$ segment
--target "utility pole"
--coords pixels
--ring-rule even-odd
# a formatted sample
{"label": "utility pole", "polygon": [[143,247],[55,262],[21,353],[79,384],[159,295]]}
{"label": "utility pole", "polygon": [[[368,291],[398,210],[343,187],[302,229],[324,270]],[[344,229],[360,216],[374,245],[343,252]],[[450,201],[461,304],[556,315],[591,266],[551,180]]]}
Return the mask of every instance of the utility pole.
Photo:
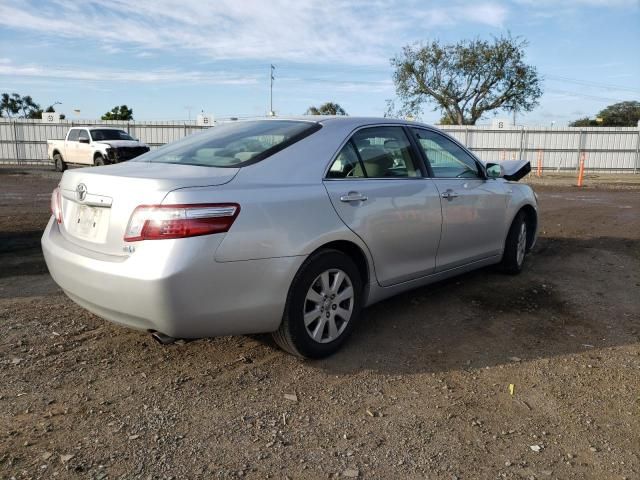
{"label": "utility pole", "polygon": [[192,106],[184,106],[184,107],[188,112],[188,120],[191,121],[191,112],[194,107]]}
{"label": "utility pole", "polygon": [[275,79],[274,73],[276,68],[275,65],[271,64],[270,67],[270,107],[269,116],[275,116],[275,113],[273,109],[273,83]]}

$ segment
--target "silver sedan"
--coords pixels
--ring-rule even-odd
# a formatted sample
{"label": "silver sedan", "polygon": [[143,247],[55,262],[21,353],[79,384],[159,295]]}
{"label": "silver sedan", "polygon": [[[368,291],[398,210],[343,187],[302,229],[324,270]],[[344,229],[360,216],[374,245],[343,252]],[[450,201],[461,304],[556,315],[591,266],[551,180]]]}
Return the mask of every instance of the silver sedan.
{"label": "silver sedan", "polygon": [[530,170],[528,163],[484,165],[460,143],[435,128],[418,123],[386,119],[343,117],[296,119],[269,119],[228,123],[165,146],[122,164],[66,171],[52,195],[52,215],[41,241],[50,275],[73,301],[106,320],[151,332],[160,340],[271,332],[281,348],[300,356],[316,358],[332,354],[343,344],[360,319],[362,308],[396,294],[480,267],[498,263],[507,273],[518,273],[535,240],[538,220],[536,198],[529,186],[515,182]]}

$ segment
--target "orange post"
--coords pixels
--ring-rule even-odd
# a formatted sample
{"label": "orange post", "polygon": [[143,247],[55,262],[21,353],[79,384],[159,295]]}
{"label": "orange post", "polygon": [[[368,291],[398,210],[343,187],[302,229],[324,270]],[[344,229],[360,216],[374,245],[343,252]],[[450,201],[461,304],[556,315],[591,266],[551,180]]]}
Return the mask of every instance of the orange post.
{"label": "orange post", "polygon": [[500,160],[504,161],[506,158],[506,152],[507,151],[503,150],[502,149],[501,156]]}
{"label": "orange post", "polygon": [[581,154],[579,168],[578,181],[577,186],[582,188],[583,184],[584,171],[585,163],[585,154],[584,152]]}
{"label": "orange post", "polygon": [[536,173],[537,177],[541,177],[542,173],[542,167],[543,155],[542,150],[538,150],[537,161],[537,171]]}

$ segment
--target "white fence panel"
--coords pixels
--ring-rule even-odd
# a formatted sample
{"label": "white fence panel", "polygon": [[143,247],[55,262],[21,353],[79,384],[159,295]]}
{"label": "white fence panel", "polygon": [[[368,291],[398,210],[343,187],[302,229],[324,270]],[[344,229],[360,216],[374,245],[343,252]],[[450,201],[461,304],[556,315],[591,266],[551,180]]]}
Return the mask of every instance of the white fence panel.
{"label": "white fence panel", "polygon": [[[621,172],[640,172],[640,130],[636,128],[617,128],[597,127],[579,128],[515,127],[500,129],[485,126],[441,126],[441,128],[473,151],[484,161],[499,161],[518,158],[528,159],[535,169],[540,161],[543,170],[572,170],[578,167],[580,157],[584,154],[586,170]],[[63,138],[70,126],[87,125],[102,125],[122,128],[149,145],[153,149],[205,129],[194,121],[166,121],[132,122],[91,120],[86,121],[64,120],[57,123],[44,123],[39,120],[22,120],[0,119],[0,164],[48,164],[46,140]]]}

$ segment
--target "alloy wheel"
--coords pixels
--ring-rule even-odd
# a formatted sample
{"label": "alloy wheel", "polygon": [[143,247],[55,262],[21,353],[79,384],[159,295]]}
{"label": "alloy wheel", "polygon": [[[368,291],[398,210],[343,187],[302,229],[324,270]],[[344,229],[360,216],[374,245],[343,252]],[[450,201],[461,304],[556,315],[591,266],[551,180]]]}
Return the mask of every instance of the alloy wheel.
{"label": "alloy wheel", "polygon": [[309,336],[318,343],[328,343],[337,339],[343,332],[352,316],[355,298],[353,285],[351,280],[345,272],[339,269],[329,269],[318,275],[309,288],[304,303],[304,325]]}

